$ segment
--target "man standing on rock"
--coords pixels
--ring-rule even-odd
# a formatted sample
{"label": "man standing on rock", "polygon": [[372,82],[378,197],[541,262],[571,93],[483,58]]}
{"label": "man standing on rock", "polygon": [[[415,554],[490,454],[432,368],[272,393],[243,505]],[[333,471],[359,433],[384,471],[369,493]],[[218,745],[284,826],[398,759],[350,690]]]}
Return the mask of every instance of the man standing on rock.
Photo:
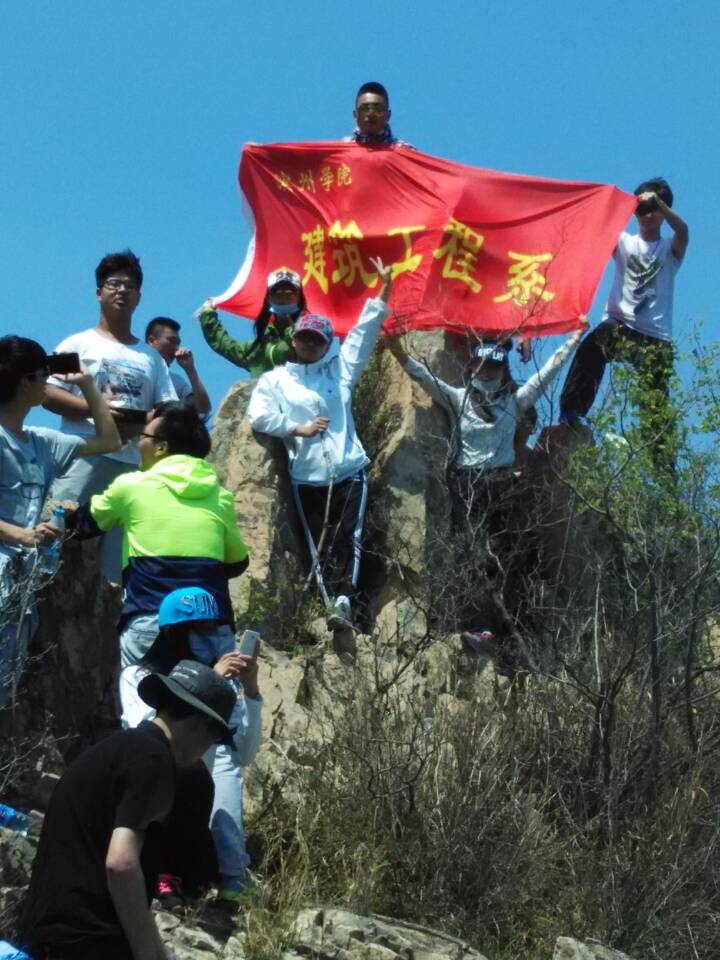
{"label": "man standing on rock", "polygon": [[215,865],[207,826],[212,800],[212,783],[200,757],[215,743],[224,742],[232,735],[228,723],[236,698],[231,688],[218,673],[198,662],[182,661],[167,677],[155,673],[143,678],[139,693],[158,712],[155,720],[143,722],[138,728],[117,733],[90,748],[69,766],[53,793],[43,826],[20,930],[21,941],[37,960],[165,960],[172,956],[162,942],[149,907],[160,866],[166,866],[168,857],[181,858],[200,883],[210,881]]}
{"label": "man standing on rock", "polygon": [[[94,494],[102,491],[120,474],[136,470],[139,461],[138,438],[142,433],[148,412],[161,402],[178,399],[169,377],[168,365],[158,353],[134,336],[131,329],[132,316],[140,301],[143,275],[139,259],[129,250],[104,256],[95,271],[100,318],[97,326],[66,338],[57,348],[58,352],[76,352],[111,408],[123,442],[122,448],[117,452],[75,462],[53,487],[52,495],[56,500],[85,502]],[[66,433],[84,436],[93,433],[89,420],[89,406],[76,385],[51,377],[44,405],[47,409],[62,416],[61,430]],[[108,580],[119,584],[121,573],[121,534],[113,533],[103,539],[100,554],[101,570]]]}

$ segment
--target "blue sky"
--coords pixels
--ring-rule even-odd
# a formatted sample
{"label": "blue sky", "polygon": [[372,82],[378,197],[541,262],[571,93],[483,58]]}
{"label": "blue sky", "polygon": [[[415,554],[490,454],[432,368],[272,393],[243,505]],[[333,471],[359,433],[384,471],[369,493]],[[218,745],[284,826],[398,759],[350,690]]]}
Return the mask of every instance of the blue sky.
{"label": "blue sky", "polygon": [[[140,255],[145,271],[143,298],[136,314],[136,333],[157,313],[177,317],[216,405],[241,372],[208,349],[190,315],[206,296],[224,291],[242,262],[248,237],[236,184],[242,143],[333,139],[351,131],[354,92],[363,80],[379,79],[390,89],[394,131],[426,152],[485,167],[549,177],[614,183],[628,191],[648,175],[663,174],[675,188],[676,208],[690,224],[691,244],[676,286],[675,321],[681,343],[691,320],[705,320],[705,337],[713,336],[719,246],[715,181],[720,167],[717,51],[720,45],[720,12],[709,0],[685,6],[660,0],[654,3],[476,2],[392,4],[385,2],[250,3],[226,0],[127,0],[122,5],[75,0],[61,6],[44,0],[4,1],[0,132],[3,332],[32,336],[49,349],[67,335],[97,323],[93,269],[104,252],[130,246]],[[250,325],[225,314],[229,328],[240,338],[250,337]],[[607,289],[606,276],[591,316],[597,321]],[[33,413],[30,422],[55,424],[51,414]]]}

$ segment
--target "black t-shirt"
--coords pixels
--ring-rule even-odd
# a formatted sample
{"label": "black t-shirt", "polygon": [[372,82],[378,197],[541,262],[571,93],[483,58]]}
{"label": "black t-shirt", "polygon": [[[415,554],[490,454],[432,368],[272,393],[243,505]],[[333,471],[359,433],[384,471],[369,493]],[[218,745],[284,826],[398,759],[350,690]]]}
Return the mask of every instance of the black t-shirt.
{"label": "black t-shirt", "polygon": [[[176,787],[175,763],[166,736],[156,724],[144,722],[137,728],[117,733],[89,749],[70,765],[55,789],[45,819],[35,861],[22,924],[22,942],[30,947],[75,944],[124,936],[107,886],[105,861],[113,829],[122,827],[144,832],[154,824],[162,823],[172,810]],[[142,867],[150,901],[156,878],[155,866],[142,857]]]}

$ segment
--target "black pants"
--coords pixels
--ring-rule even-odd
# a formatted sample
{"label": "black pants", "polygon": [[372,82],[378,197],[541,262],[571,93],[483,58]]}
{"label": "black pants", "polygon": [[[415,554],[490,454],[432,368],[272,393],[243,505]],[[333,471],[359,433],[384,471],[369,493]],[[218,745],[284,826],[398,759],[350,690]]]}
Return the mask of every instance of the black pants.
{"label": "black pants", "polygon": [[[325,603],[331,598],[341,594],[350,596],[356,588],[360,569],[361,544],[367,500],[367,477],[364,469],[348,479],[333,485],[331,493],[329,487],[293,483],[292,488],[299,516],[308,544],[313,564],[317,564],[322,581],[321,591]],[[316,552],[322,536],[329,492],[330,498],[328,522],[319,557]]]}
{"label": "black pants", "polygon": [[211,775],[202,761],[189,767],[178,767],[176,775],[176,790],[173,808],[166,821],[160,825],[151,825],[146,834],[142,857],[144,871],[147,864],[148,874],[155,877],[161,873],[173,874],[181,878],[184,893],[192,896],[200,894],[219,876],[215,847],[209,827],[214,798],[214,784]]}
{"label": "black pants", "polygon": [[532,588],[531,575],[538,565],[538,550],[530,506],[532,502],[524,481],[509,470],[490,472],[472,469],[463,469],[450,472],[449,483],[451,489],[457,568],[455,573],[460,595],[459,611],[460,628],[467,630],[488,629],[494,634],[501,650],[509,660],[533,663],[529,652],[535,645],[535,629],[531,598]]}
{"label": "black pants", "polygon": [[673,348],[671,343],[647,336],[618,323],[607,321],[600,324],[583,339],[577,351],[567,377],[560,400],[561,419],[571,422],[577,416],[585,416],[591,408],[601,383],[607,363],[616,360],[630,363],[637,372],[640,392],[639,405],[640,425],[652,446],[653,455],[656,465],[673,468],[675,451],[675,436],[674,417],[669,404],[669,383],[673,370]]}

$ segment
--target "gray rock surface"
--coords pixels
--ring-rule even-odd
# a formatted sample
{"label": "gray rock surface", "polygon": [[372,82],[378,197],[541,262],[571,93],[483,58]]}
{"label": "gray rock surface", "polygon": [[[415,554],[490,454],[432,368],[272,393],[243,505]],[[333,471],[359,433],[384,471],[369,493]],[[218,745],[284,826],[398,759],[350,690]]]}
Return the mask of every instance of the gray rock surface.
{"label": "gray rock surface", "polygon": [[553,960],[631,960],[627,954],[603,945],[599,942],[594,940],[581,941],[568,937],[558,937],[553,954]]}

